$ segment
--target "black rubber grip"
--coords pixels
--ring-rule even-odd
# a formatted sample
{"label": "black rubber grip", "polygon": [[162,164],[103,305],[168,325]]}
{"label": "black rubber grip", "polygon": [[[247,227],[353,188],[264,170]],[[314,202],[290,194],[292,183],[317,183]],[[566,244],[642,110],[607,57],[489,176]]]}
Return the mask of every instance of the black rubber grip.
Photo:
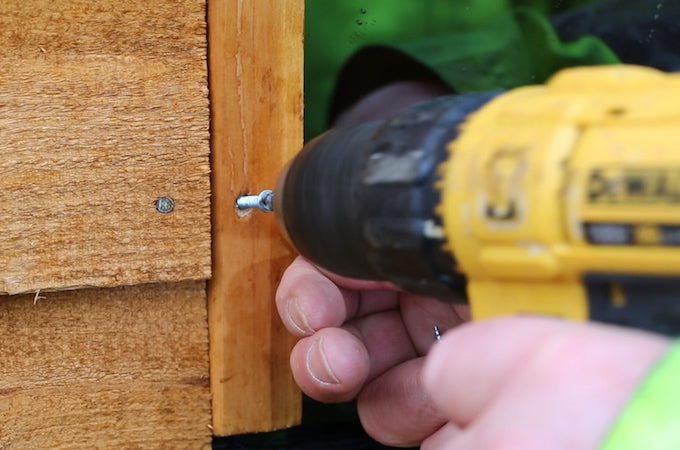
{"label": "black rubber grip", "polygon": [[279,184],[275,196],[275,211],[282,226],[293,244],[303,256],[331,271],[348,277],[391,281],[407,291],[448,300],[461,300],[464,296],[465,278],[457,269],[454,255],[448,251],[440,217],[435,210],[441,199],[438,187],[441,163],[449,158],[447,145],[458,136],[459,126],[470,114],[499,93],[493,92],[444,97],[405,109],[386,121],[376,122],[331,131],[309,143],[292,162]]}

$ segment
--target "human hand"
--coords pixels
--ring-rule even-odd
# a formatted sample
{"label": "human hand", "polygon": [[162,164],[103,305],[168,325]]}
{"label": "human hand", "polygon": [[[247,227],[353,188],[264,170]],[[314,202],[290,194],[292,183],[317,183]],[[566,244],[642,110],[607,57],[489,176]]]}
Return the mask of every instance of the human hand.
{"label": "human hand", "polygon": [[301,338],[293,350],[290,358],[293,375],[300,388],[311,397],[324,402],[342,402],[357,398],[359,414],[365,429],[378,440],[393,445],[415,445],[438,429],[444,422],[443,416],[433,409],[430,400],[424,396],[421,386],[421,371],[425,355],[435,341],[433,330],[436,324],[442,332],[468,320],[467,306],[454,307],[439,301],[396,291],[391,285],[385,283],[351,280],[323,272],[303,259],[299,258],[287,269],[277,292],[276,301],[280,316],[290,332]]}
{"label": "human hand", "polygon": [[524,450],[551,448],[580,449],[595,448],[604,438],[640,381],[667,347],[669,341],[652,334],[592,324],[579,324],[544,318],[508,318],[466,325],[448,333],[426,360],[424,356],[435,341],[432,332],[434,323],[445,331],[467,320],[467,311],[437,301],[394,291],[387,284],[349,280],[324,273],[302,259],[297,259],[287,271],[277,291],[277,305],[286,328],[301,338],[291,354],[291,367],[297,383],[305,393],[320,401],[335,402],[357,398],[358,411],[364,428],[376,439],[389,445],[408,446],[422,444],[423,449],[477,449],[516,448]]}
{"label": "human hand", "polygon": [[449,421],[424,442],[422,449],[520,449],[525,450],[552,449],[596,449],[601,445],[638,386],[670,344],[666,338],[651,333],[592,323],[577,323],[556,319],[533,317],[513,317],[494,320],[467,325],[445,336],[428,357],[423,373],[423,387],[435,406]]}

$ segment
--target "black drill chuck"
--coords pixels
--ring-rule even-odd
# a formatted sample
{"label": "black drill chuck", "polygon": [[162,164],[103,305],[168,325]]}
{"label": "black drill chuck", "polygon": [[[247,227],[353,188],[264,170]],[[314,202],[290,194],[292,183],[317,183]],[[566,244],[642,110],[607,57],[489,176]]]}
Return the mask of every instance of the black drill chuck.
{"label": "black drill chuck", "polygon": [[280,176],[274,195],[274,210],[282,230],[301,254],[316,264],[338,274],[355,278],[391,281],[406,291],[451,300],[464,300],[465,277],[456,269],[455,257],[448,249],[437,206],[440,202],[440,165],[450,158],[448,144],[456,138],[461,124],[467,116],[495,96],[497,92],[444,97],[405,109],[387,120],[332,130],[308,143]]}

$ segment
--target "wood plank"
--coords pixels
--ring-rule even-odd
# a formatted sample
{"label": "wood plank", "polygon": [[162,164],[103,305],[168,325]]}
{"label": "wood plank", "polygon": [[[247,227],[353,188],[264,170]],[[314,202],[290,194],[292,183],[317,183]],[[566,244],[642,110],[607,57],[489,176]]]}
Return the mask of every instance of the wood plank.
{"label": "wood plank", "polygon": [[[207,86],[205,0],[102,0],[28,0],[0,3],[0,231],[0,292],[12,293],[83,286],[112,286],[162,280],[204,279],[210,276],[209,121]],[[174,212],[164,215],[156,211],[155,202],[160,196],[172,196],[176,205]]]}
{"label": "wood plank", "polygon": [[207,320],[205,282],[157,284],[109,289],[94,289],[75,291],[11,297],[0,299],[0,448],[197,448],[209,448],[211,439]]}
{"label": "wood plank", "polygon": [[273,187],[277,175],[285,163],[302,145],[303,0],[213,0],[208,5],[210,84],[212,112],[213,212],[213,276],[209,288],[209,319],[214,430],[216,435],[228,435],[246,432],[266,431],[299,423],[301,411],[301,396],[292,379],[288,365],[288,357],[293,341],[280,324],[273,301],[275,288],[284,268],[292,260],[292,252],[279,236],[273,217],[258,213],[239,218],[233,206],[239,194]]}

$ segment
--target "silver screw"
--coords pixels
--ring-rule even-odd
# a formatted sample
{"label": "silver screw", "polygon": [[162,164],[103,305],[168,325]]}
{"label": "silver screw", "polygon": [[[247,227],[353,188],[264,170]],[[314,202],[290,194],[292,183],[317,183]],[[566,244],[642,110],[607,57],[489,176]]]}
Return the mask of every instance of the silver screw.
{"label": "silver screw", "polygon": [[441,341],[442,337],[442,334],[440,328],[435,323],[434,328],[434,335],[435,339],[437,342]]}
{"label": "silver screw", "polygon": [[155,206],[157,211],[162,214],[167,214],[171,213],[174,209],[175,205],[174,199],[168,196],[160,196],[155,202]]}
{"label": "silver screw", "polygon": [[273,190],[263,190],[259,195],[243,195],[236,199],[236,208],[239,210],[258,209],[264,212],[273,212]]}

